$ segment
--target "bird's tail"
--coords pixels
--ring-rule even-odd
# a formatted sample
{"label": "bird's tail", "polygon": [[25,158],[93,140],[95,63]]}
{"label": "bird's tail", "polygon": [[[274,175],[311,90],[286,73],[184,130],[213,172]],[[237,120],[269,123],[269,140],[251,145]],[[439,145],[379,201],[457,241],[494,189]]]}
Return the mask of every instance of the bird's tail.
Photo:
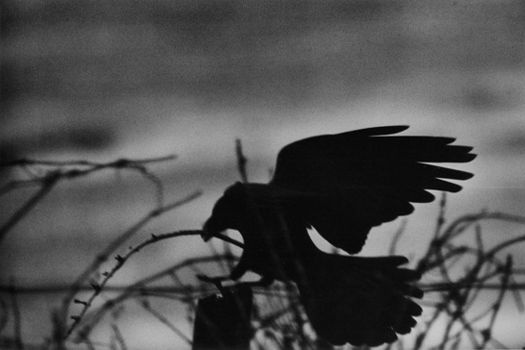
{"label": "bird's tail", "polygon": [[374,346],[395,341],[398,334],[407,334],[416,324],[414,317],[419,316],[422,311],[421,307],[413,301],[410,297],[421,298],[424,292],[411,284],[421,277],[416,271],[398,267],[408,262],[407,258],[400,256],[365,258],[338,256],[326,256],[327,262],[331,269],[330,273],[315,277],[310,286],[301,288],[302,299],[311,322],[318,335],[333,344],[339,344],[350,343],[356,345],[364,344]]}

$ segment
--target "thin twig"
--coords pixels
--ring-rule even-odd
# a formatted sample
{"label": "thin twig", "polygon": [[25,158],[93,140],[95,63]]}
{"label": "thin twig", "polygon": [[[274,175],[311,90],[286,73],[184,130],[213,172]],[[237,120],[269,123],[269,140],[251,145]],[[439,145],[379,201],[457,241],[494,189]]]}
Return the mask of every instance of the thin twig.
{"label": "thin twig", "polygon": [[9,231],[35,207],[51,190],[57,183],[59,179],[58,173],[54,173],[43,181],[39,190],[28,199],[0,228],[0,245],[4,239]]}
{"label": "thin twig", "polygon": [[10,283],[12,287],[10,295],[11,297],[11,302],[13,319],[14,335],[15,348],[19,350],[24,350],[24,345],[22,341],[22,336],[21,317],[18,302],[15,291],[15,281],[12,277]]}
{"label": "thin twig", "polygon": [[240,139],[236,139],[235,142],[235,147],[237,162],[238,171],[242,182],[247,183],[248,181],[247,166],[246,168],[247,163],[247,159],[243,153],[242,144]]}
{"label": "thin twig", "polygon": [[492,338],[492,331],[497,315],[498,314],[505,294],[507,290],[509,279],[512,269],[513,261],[512,257],[508,254],[506,264],[502,273],[503,273],[500,290],[496,301],[493,307],[493,311],[490,317],[489,324],[484,331],[483,336],[483,343],[481,344],[481,348],[484,348],[489,340]]}
{"label": "thin twig", "polygon": [[[191,266],[195,264],[204,263],[215,262],[219,259],[229,259],[232,257],[224,256],[214,257],[205,257],[189,259],[168,268],[138,281],[128,287],[118,296],[105,302],[91,318],[87,325],[83,326],[83,329],[78,333],[85,334],[89,334],[92,328],[103,316],[107,312],[127,299],[135,295],[146,295],[149,289],[144,287],[148,284],[152,283],[165,276],[180,269]],[[187,301],[191,297],[196,297],[204,293],[209,293],[209,291],[203,291],[202,287],[192,288],[189,286],[179,291],[181,301]],[[154,287],[151,289],[152,293],[159,292],[168,293],[173,292],[173,286],[165,290]],[[201,231],[192,231],[199,235]],[[82,305],[86,305],[86,302],[82,301]],[[104,290],[109,287],[105,285]]]}
{"label": "thin twig", "polygon": [[116,324],[114,323],[111,325],[114,336],[115,334],[115,339],[121,350],[127,350],[128,348],[120,330]]}
{"label": "thin twig", "polygon": [[390,244],[389,251],[388,249],[389,255],[395,255],[397,247],[397,245],[401,237],[405,231],[406,227],[408,221],[405,219],[403,219],[400,225],[394,234]]}
{"label": "thin twig", "polygon": [[67,166],[96,167],[100,168],[115,167],[124,167],[131,163],[132,164],[146,164],[170,161],[174,160],[178,157],[173,154],[169,155],[157,157],[138,159],[132,159],[122,158],[114,161],[103,163],[84,160],[68,160],[64,161],[46,160],[39,160],[26,158],[0,163],[0,167],[30,166],[36,165],[41,166],[62,167]]}
{"label": "thin twig", "polygon": [[114,161],[105,163],[99,163],[81,160],[82,161],[43,161],[27,159],[20,159],[0,164],[0,167],[14,167],[19,166],[24,168],[30,166],[41,166],[52,167],[56,169],[45,171],[44,175],[40,176],[35,176],[28,180],[11,181],[0,189],[0,195],[5,194],[14,189],[28,185],[39,185],[40,189],[16,211],[0,229],[0,243],[13,226],[26,216],[29,211],[46,195],[50,192],[53,187],[62,179],[74,179],[80,177],[85,176],[97,171],[107,169],[127,169],[137,171],[145,178],[154,184],[156,191],[157,205],[161,208],[163,201],[163,192],[162,183],[159,178],[149,171],[145,165],[151,163],[172,160],[176,158],[173,154],[168,156],[146,159],[118,159]]}
{"label": "thin twig", "polygon": [[167,327],[188,344],[191,345],[192,343],[191,339],[188,337],[164,316],[152,307],[147,299],[143,299],[139,304],[141,306],[159,321]]}

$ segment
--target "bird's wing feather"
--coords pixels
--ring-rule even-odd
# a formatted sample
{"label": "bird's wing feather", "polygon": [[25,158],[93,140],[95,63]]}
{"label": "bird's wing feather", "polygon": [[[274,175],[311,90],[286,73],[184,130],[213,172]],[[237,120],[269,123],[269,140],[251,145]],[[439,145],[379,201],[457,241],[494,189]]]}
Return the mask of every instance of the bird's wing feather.
{"label": "bird's wing feather", "polygon": [[283,192],[282,199],[289,202],[297,195],[297,204],[303,207],[305,222],[314,226],[324,238],[336,246],[350,253],[355,253],[361,250],[371,227],[393,220],[399,216],[413,212],[413,207],[410,203],[421,203],[433,201],[434,197],[428,190],[458,192],[462,187],[448,180],[465,180],[472,177],[471,173],[434,165],[429,163],[457,163],[468,162],[476,157],[470,152],[473,147],[450,145],[456,139],[447,137],[415,136],[400,136],[392,135],[407,129],[407,126],[388,126],[353,131],[332,135],[324,135],[303,139],[285,146],[279,153],[273,179],[270,184],[288,191]]}
{"label": "bird's wing feather", "polygon": [[365,345],[375,346],[395,341],[397,337],[396,333],[403,334],[409,333],[416,323],[414,318],[421,314],[422,309],[411,297],[422,298],[423,292],[412,284],[421,277],[416,271],[397,267],[407,262],[406,258],[399,256],[372,258],[359,258],[328,255],[315,261],[316,265],[308,268],[307,273],[310,278],[308,285],[299,283],[301,298],[311,322],[318,335],[333,344],[340,345],[348,342],[354,345]]}

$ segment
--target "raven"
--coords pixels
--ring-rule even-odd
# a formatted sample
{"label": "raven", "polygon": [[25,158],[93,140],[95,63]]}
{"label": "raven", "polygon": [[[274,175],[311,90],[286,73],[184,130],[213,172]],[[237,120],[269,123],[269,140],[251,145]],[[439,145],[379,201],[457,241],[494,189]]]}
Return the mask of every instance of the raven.
{"label": "raven", "polygon": [[333,344],[378,345],[395,341],[398,334],[407,334],[416,323],[414,317],[420,315],[423,310],[410,297],[421,298],[424,292],[410,284],[421,277],[416,271],[398,267],[409,261],[403,256],[373,257],[357,257],[324,253],[311,241],[307,229],[314,227],[330,244],[350,254],[356,254],[362,249],[371,228],[411,213],[414,209],[411,203],[426,203],[435,199],[428,190],[458,192],[462,187],[446,180],[466,180],[474,175],[470,173],[430,164],[437,163],[469,162],[477,155],[470,153],[472,147],[451,145],[455,138],[422,136],[389,136],[406,130],[409,126],[385,126],[358,130],[338,134],[316,136],[297,141],[286,146],[279,152],[273,178],[268,184],[236,183],[228,188],[214,206],[211,217],[204,224],[202,237],[207,240],[227,229],[238,230],[243,237],[244,248],[240,259],[228,278],[238,281],[248,270],[261,274],[261,283],[270,283],[275,280],[296,282],[301,301],[313,327],[320,337]]}

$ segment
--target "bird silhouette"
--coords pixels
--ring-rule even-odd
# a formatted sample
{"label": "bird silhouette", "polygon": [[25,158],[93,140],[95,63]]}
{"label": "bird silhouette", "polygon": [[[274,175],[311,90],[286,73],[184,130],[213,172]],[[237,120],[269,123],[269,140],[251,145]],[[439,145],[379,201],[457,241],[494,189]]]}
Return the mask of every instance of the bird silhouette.
{"label": "bird silhouette", "polygon": [[248,270],[262,275],[261,283],[267,284],[275,280],[295,282],[299,290],[301,301],[312,325],[319,337],[333,344],[378,345],[395,341],[398,334],[409,333],[423,309],[410,298],[422,298],[423,292],[412,284],[421,277],[417,272],[400,266],[408,262],[404,256],[370,257],[357,257],[324,253],[318,249],[310,238],[307,230],[313,227],[331,244],[349,254],[359,253],[371,228],[411,213],[414,209],[412,203],[424,203],[434,201],[434,195],[427,190],[458,192],[462,187],[447,180],[465,180],[473,177],[471,173],[434,165],[430,163],[465,163],[475,158],[471,147],[451,145],[455,138],[423,136],[390,136],[406,130],[409,126],[387,126],[357,130],[333,135],[321,135],[297,141],[286,146],[279,152],[273,178],[268,184],[236,183],[228,188],[215,204],[210,217],[204,225],[202,237],[207,240],[227,229],[238,230],[243,237],[244,247],[239,261],[228,278],[238,281]]}

